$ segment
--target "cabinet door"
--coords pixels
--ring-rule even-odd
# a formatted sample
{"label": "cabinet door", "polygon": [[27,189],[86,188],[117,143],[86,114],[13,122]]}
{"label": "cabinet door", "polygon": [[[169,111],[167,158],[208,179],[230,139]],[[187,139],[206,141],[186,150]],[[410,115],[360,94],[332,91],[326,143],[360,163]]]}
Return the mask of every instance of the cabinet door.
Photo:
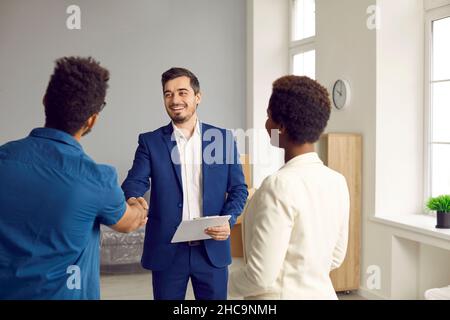
{"label": "cabinet door", "polygon": [[362,139],[360,135],[356,134],[339,134],[331,133],[322,136],[318,148],[318,152],[323,162],[330,168],[342,174],[346,178],[350,195],[350,208],[349,237],[346,257],[341,267],[331,272],[331,278],[336,292],[355,290],[359,289],[360,279],[360,244],[361,222],[361,181]]}

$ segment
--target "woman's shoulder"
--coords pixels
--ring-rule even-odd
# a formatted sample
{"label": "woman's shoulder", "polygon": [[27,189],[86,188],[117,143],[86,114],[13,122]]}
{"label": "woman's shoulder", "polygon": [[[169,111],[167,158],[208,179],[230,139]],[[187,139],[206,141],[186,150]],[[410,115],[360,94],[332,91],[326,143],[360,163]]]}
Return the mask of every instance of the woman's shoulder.
{"label": "woman's shoulder", "polygon": [[266,178],[262,183],[260,189],[263,191],[271,193],[275,195],[279,198],[290,194],[293,190],[301,188],[302,183],[300,177],[285,171],[279,170]]}

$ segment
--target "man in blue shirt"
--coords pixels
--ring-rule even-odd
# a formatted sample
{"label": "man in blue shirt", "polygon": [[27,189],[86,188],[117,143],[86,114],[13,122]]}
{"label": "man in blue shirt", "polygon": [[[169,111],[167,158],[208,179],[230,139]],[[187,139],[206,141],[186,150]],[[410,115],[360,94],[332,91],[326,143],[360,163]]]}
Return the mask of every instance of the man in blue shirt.
{"label": "man in blue shirt", "polygon": [[46,121],[45,127],[32,130],[29,136],[21,140],[10,142],[0,147],[0,299],[99,299],[99,225],[104,224],[120,232],[131,232],[147,223],[147,205],[144,199],[131,198],[127,203],[118,182],[115,169],[109,166],[96,164],[83,150],[79,140],[93,128],[101,110],[105,105],[104,100],[108,86],[109,72],[91,58],[68,57],[58,60],[44,98]]}

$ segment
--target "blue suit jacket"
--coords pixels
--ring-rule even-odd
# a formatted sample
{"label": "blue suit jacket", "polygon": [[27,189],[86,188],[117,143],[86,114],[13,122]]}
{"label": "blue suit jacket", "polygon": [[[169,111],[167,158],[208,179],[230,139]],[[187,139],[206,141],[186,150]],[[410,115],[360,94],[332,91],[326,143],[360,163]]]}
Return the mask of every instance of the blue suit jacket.
{"label": "blue suit jacket", "polygon": [[[143,196],[151,186],[148,221],[146,230],[142,263],[143,267],[155,271],[163,270],[171,264],[178,244],[172,244],[171,240],[182,219],[183,196],[181,174],[181,169],[176,141],[172,138],[173,128],[171,123],[154,131],[139,135],[139,142],[132,168],[128,171],[128,175],[122,186],[126,198]],[[231,131],[201,123],[203,157],[202,162],[203,196],[203,215],[231,215],[230,224],[232,227],[243,209],[247,199],[248,193],[234,138]],[[210,239],[204,241],[207,254],[212,264],[217,267],[223,267],[231,264],[230,240],[222,241]],[[207,156],[212,155],[213,159]]]}

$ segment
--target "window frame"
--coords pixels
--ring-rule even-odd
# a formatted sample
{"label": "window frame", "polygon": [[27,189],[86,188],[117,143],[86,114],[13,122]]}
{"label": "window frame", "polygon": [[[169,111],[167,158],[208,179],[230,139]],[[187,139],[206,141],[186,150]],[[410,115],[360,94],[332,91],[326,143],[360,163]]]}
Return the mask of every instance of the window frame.
{"label": "window frame", "polygon": [[425,111],[424,114],[424,169],[424,204],[432,195],[432,187],[433,183],[432,178],[432,167],[433,159],[432,146],[437,143],[433,141],[432,136],[433,122],[432,124],[433,116],[432,84],[440,81],[433,82],[433,22],[442,19],[450,17],[450,4],[442,7],[430,9],[425,14],[425,51],[424,98]]}
{"label": "window frame", "polygon": [[[295,74],[293,69],[294,65],[294,57],[295,55],[310,51],[315,51],[315,55],[317,53],[315,44],[317,33],[317,25],[316,16],[315,14],[314,21],[316,25],[315,30],[315,35],[311,37],[306,38],[299,40],[293,40],[295,24],[295,12],[294,7],[295,9],[294,2],[297,0],[289,0],[289,12],[290,10],[289,19],[289,48],[288,52],[289,56],[289,70],[290,74]],[[317,71],[316,65],[317,65],[317,61],[315,65],[313,70]],[[315,62],[317,60],[317,54],[316,56]]]}

